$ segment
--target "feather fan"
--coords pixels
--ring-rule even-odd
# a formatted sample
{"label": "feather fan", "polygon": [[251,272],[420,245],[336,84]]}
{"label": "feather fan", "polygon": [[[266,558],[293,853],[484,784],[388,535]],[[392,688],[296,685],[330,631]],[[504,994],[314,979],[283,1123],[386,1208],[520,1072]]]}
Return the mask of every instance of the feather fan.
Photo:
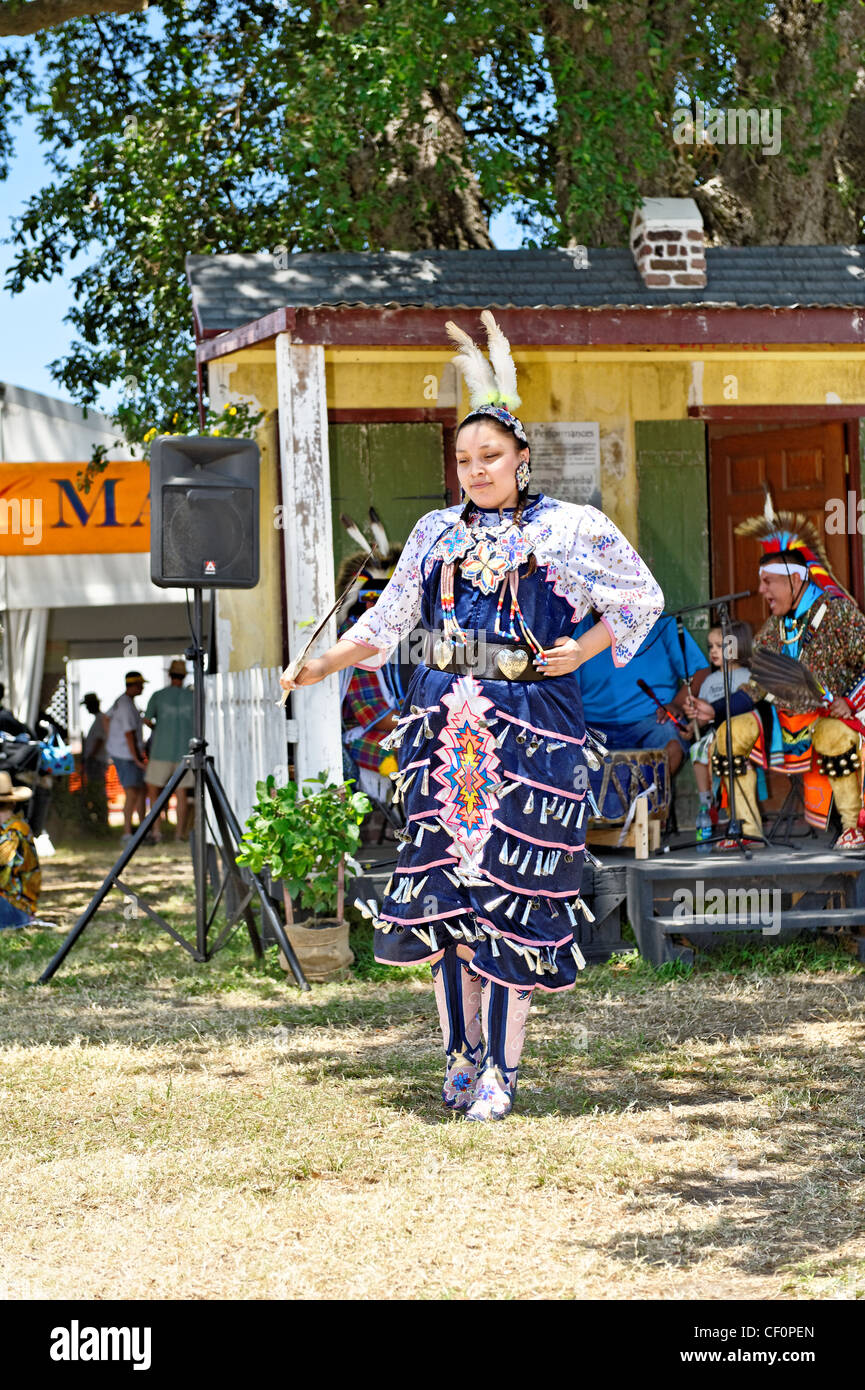
{"label": "feather fan", "polygon": [[757,683],[776,697],[790,703],[803,696],[813,699],[816,707],[823,703],[823,690],[808,667],[799,660],[758,647],[754,650],[749,665],[752,677]]}

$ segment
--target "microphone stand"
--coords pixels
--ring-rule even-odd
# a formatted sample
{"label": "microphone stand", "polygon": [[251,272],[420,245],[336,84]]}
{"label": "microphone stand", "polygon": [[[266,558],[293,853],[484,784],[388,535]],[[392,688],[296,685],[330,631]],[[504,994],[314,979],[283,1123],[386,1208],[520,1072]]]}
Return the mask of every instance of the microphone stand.
{"label": "microphone stand", "polygon": [[[684,626],[680,610],[675,616],[677,631],[684,667],[684,683],[690,695],[690,688],[691,676],[689,668]],[[696,718],[691,721],[691,729],[695,742],[699,736],[698,724]]]}
{"label": "microphone stand", "polygon": [[[733,758],[728,657],[730,629],[729,605],[725,598],[716,602],[722,633],[722,668],[724,691],[727,757],[729,769],[728,786],[730,802],[730,820],[725,835],[717,837],[723,842],[724,849],[738,849],[749,860],[752,856],[752,850],[746,847],[744,834],[736,810],[735,774],[733,766]],[[768,845],[768,842],[763,834],[748,837]]]}
{"label": "microphone stand", "polygon": [[[682,613],[717,608],[722,632],[722,673],[723,677],[729,775],[730,819],[726,830],[713,832],[707,839],[700,841],[695,840],[676,846],[676,850],[694,848],[699,844],[712,844],[724,842],[724,849],[738,850],[747,859],[752,858],[753,851],[747,847],[741,825],[737,817],[736,808],[731,729],[730,690],[728,658],[730,627],[729,604],[737,599],[749,597],[751,591],[725,595],[708,601],[683,607],[671,614],[680,623]],[[768,845],[765,835],[746,837]],[[670,853],[668,845],[656,851],[656,855]]]}

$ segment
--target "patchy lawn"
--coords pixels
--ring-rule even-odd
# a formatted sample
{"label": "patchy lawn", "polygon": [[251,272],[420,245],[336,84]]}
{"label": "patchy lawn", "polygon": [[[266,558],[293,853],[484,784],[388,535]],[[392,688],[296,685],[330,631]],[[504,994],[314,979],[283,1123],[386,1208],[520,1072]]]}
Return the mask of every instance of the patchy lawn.
{"label": "patchy lawn", "polygon": [[[426,970],[392,971],[373,965],[367,928],[353,932],[360,963],[353,980],[298,993],[271,955],[257,967],[242,933],[211,964],[199,965],[143,917],[127,923],[116,891],[48,987],[33,983],[97,885],[117,848],[86,846],[47,861],[41,910],[59,929],[0,933],[2,1159],[0,1291],[13,1298],[509,1297],[514,1298],[865,1298],[865,1085],[865,970],[831,941],[728,949],[721,956],[655,972],[635,955],[586,972],[569,996],[541,996],[532,1017],[515,1113],[500,1125],[467,1125],[439,1105],[441,1049]],[[135,887],[149,886],[176,920],[191,902],[188,848],[144,848],[126,874]]]}

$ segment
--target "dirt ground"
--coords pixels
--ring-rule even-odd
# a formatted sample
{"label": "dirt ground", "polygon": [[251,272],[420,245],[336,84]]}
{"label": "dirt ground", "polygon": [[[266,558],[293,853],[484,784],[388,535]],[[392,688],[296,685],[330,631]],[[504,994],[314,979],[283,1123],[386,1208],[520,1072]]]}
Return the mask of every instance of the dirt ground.
{"label": "dirt ground", "polygon": [[[757,944],[656,972],[634,955],[585,972],[571,994],[542,996],[533,1012],[515,1113],[500,1125],[467,1125],[439,1104],[441,1053],[427,971],[392,972],[373,964],[367,929],[352,932],[359,963],[351,981],[298,993],[271,953],[258,967],[242,935],[207,965],[198,965],[144,917],[125,916],[116,892],[49,986],[33,984],[104,873],[114,850],[87,844],[48,861],[41,911],[57,928],[0,933],[0,1151],[2,1155],[0,1293],[12,1298],[370,1298],[865,1299],[865,1084],[865,969],[836,941]],[[188,847],[143,848],[129,870],[129,881],[153,892],[176,924],[190,903]]]}

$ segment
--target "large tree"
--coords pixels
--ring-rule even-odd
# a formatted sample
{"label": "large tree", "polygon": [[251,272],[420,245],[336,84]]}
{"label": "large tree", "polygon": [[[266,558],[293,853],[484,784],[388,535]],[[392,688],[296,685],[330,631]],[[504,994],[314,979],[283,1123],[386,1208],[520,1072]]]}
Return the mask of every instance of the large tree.
{"label": "large tree", "polygon": [[[7,50],[0,68],[0,171],[14,131],[9,121],[23,105],[35,114],[54,178],[21,212],[12,289],[55,274],[86,247],[95,258],[75,278],[70,318],[78,336],[70,354],[53,365],[58,379],[84,404],[93,403],[105,383],[127,382],[120,420],[130,439],[193,417],[194,393],[189,306],[183,264],[186,252],[489,247],[489,216],[506,207],[515,209],[529,244],[625,244],[633,206],[642,195],[693,195],[716,241],[800,243],[859,239],[865,208],[863,69],[865,10],[861,0],[707,0],[698,13],[673,0],[335,0],[188,0],[121,15],[128,6],[70,1],[72,17]],[[674,113],[699,101],[710,107],[746,107],[780,112],[782,139],[776,155],[751,144],[678,143]],[[0,5],[0,20],[54,9],[65,20],[64,6],[26,0]]]}

